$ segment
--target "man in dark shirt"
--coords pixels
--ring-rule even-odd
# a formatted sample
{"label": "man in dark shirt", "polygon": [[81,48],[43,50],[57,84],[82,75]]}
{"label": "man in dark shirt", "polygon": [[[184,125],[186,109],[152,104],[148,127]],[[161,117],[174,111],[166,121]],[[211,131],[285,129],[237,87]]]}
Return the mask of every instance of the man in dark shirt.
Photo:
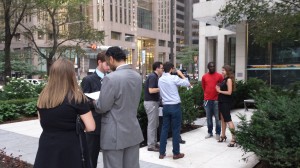
{"label": "man in dark shirt", "polygon": [[158,84],[158,78],[162,75],[163,71],[163,67],[162,62],[154,62],[152,66],[153,70],[153,71],[148,77],[145,83],[144,98],[144,105],[147,115],[148,120],[147,133],[147,139],[148,151],[153,151],[157,152],[159,151],[159,147],[157,143],[157,129],[159,125],[159,100],[160,98]]}
{"label": "man in dark shirt", "polygon": [[[84,77],[81,83],[81,86],[84,93],[90,93],[94,92],[99,91],[101,90],[102,80],[103,79],[105,75],[109,70],[110,69],[105,60],[105,52],[102,52],[97,55],[97,67],[94,73]],[[100,141],[101,121],[101,115],[95,112],[95,108],[93,104],[93,100],[89,99],[90,108],[92,112],[96,125],[96,130],[92,132],[86,133],[86,137],[87,141],[89,154],[92,162],[93,167],[96,168],[97,166],[98,157],[100,150]]]}

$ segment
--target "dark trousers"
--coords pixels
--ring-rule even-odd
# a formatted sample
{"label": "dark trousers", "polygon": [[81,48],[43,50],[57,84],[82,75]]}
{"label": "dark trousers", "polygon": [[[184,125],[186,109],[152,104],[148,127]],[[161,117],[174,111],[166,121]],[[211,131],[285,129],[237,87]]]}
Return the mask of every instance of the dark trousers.
{"label": "dark trousers", "polygon": [[173,153],[174,155],[178,155],[180,152],[180,144],[179,146],[180,138],[181,119],[182,115],[181,108],[180,104],[176,104],[172,105],[164,105],[163,114],[163,122],[162,129],[160,137],[160,155],[165,155],[166,151],[166,147],[168,134],[170,126],[172,129],[172,137]]}
{"label": "dark trousers", "polygon": [[[160,140],[160,137],[162,128],[163,120],[163,116],[159,116],[159,125],[157,133],[157,142],[161,141]],[[171,137],[172,135],[172,129],[170,129],[168,135],[168,137]],[[182,141],[182,138],[180,134],[180,141]]]}
{"label": "dark trousers", "polygon": [[101,147],[100,149],[100,139],[101,121],[101,116],[99,115],[96,116],[93,116],[95,120],[96,126],[96,127],[95,131],[87,133],[86,134],[87,145],[88,147],[89,156],[91,160],[93,168],[96,168],[97,166],[98,158]]}

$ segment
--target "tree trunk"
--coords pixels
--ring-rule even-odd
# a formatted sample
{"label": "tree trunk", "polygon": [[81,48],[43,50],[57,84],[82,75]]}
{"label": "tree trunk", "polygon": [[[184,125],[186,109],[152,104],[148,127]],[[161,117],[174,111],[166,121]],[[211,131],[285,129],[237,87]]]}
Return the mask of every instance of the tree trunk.
{"label": "tree trunk", "polygon": [[47,75],[49,76],[50,69],[52,65],[54,62],[51,56],[50,58],[48,58],[46,59],[47,65]]}
{"label": "tree trunk", "polygon": [[11,2],[9,1],[5,1],[5,4],[3,1],[2,3],[6,5],[6,8],[4,8],[4,13],[5,31],[5,41],[4,54],[5,52],[4,59],[5,64],[4,67],[4,76],[5,74],[4,80],[5,85],[7,81],[6,77],[8,76],[11,77],[11,58],[10,53],[11,41],[13,36],[11,34],[10,25],[10,15],[9,17],[10,12],[10,8]]}
{"label": "tree trunk", "polygon": [[5,52],[4,59],[5,64],[4,69],[4,81],[6,85],[7,80],[6,78],[7,76],[11,77],[11,51],[10,47],[11,47],[12,36],[10,31],[9,24],[7,27],[5,24],[5,41],[4,54]]}

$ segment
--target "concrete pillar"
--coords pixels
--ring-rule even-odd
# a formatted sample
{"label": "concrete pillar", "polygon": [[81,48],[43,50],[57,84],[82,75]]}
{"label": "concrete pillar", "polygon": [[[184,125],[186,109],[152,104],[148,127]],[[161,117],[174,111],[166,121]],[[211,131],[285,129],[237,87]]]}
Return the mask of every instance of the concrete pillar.
{"label": "concrete pillar", "polygon": [[211,39],[206,39],[206,58],[205,65],[206,65],[210,62],[216,62],[216,50],[215,52],[216,48],[215,50],[216,43],[215,45],[216,41],[217,40],[213,39],[209,38]]}
{"label": "concrete pillar", "polygon": [[223,34],[219,34],[217,37],[217,49],[216,64],[216,71],[220,73],[221,73],[222,69],[222,68],[224,65],[224,60],[225,44],[225,36]]}
{"label": "concrete pillar", "polygon": [[246,80],[247,76],[246,66],[247,58],[247,31],[246,26],[243,22],[242,24],[238,24],[236,27],[236,61],[235,74],[236,80]]}
{"label": "concrete pillar", "polygon": [[206,37],[205,35],[206,23],[200,22],[199,25],[199,49],[198,66],[198,80],[200,81],[202,77],[205,73],[206,65],[205,66],[206,62]]}

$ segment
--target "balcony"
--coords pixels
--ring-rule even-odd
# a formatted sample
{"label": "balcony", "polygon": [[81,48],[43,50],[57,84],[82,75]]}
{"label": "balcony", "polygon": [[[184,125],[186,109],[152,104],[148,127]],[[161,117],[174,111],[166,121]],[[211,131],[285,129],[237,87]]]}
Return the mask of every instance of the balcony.
{"label": "balcony", "polygon": [[207,23],[213,25],[218,25],[218,23],[215,19],[216,14],[218,13],[220,8],[225,5],[227,0],[216,0],[210,1],[200,0],[200,2],[193,5],[194,10],[193,11],[193,15],[194,19],[198,20],[198,21]]}
{"label": "balcony", "polygon": [[[200,2],[193,5],[193,17],[194,19],[199,21],[200,22],[205,22],[203,23],[209,24],[213,26],[218,26],[220,25],[219,21],[216,20],[216,14],[220,11],[218,10],[227,4],[225,3],[229,0],[214,0],[208,1],[204,0],[200,0]],[[231,31],[235,31],[235,26],[230,26],[225,28],[226,29]]]}

